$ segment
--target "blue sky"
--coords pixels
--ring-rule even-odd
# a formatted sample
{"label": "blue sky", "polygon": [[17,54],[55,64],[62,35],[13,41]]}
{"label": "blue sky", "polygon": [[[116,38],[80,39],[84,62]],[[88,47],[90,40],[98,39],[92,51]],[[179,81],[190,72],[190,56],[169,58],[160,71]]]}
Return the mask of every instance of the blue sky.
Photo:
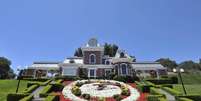
{"label": "blue sky", "polygon": [[140,0],[65,0],[11,0],[2,0],[0,3],[0,56],[4,56],[8,58],[12,61],[12,67],[15,68],[20,65],[23,66],[29,65],[34,61],[62,61],[69,56],[73,56],[75,49],[85,44],[89,38],[96,37],[100,43],[108,42],[109,43],[114,43],[120,46],[120,48],[125,49],[130,54],[136,56],[138,61],[154,61],[161,57],[168,57],[179,62],[186,60],[192,60],[197,61],[201,56],[201,5],[201,0],[146,0],[148,1]]}

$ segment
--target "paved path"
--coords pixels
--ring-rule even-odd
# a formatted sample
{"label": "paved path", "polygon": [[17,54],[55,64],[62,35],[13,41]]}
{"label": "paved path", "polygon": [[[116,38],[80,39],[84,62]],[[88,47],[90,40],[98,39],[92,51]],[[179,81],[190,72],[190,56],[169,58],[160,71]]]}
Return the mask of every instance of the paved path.
{"label": "paved path", "polygon": [[168,101],[176,101],[175,97],[162,89],[157,89],[163,94],[165,94]]}
{"label": "paved path", "polygon": [[39,87],[34,91],[30,94],[33,95],[34,95],[33,101],[43,101],[44,99],[45,98],[40,98],[39,93],[44,87],[45,86],[41,86]]}

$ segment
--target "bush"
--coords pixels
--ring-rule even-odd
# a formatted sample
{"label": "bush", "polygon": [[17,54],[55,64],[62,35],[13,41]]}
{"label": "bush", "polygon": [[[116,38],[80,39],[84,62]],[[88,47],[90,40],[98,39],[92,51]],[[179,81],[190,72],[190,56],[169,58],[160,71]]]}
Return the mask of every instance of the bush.
{"label": "bush", "polygon": [[80,87],[85,83],[81,82],[77,82],[75,85],[79,87]]}
{"label": "bush", "polygon": [[90,100],[90,94],[82,94],[82,97],[85,99]]}
{"label": "bush", "polygon": [[145,81],[149,81],[155,84],[177,84],[178,82],[178,78],[174,76],[173,77],[167,78],[153,79],[148,79]]}
{"label": "bush", "polygon": [[122,90],[121,94],[127,96],[131,95],[130,94],[129,89],[127,88],[122,88]]}
{"label": "bush", "polygon": [[25,97],[21,99],[19,100],[21,101],[32,101],[33,97],[33,95],[30,95]]}
{"label": "bush", "polygon": [[74,86],[71,90],[74,95],[79,96],[81,95],[81,90],[78,88],[80,87]]}
{"label": "bush", "polygon": [[114,78],[114,80],[123,82],[128,83],[134,83],[135,81],[139,81],[139,78],[130,76],[116,76],[118,75],[114,76],[113,80]]}
{"label": "bush", "polygon": [[121,99],[121,95],[117,94],[112,96],[114,97],[113,98],[117,101],[121,101],[122,97]]}
{"label": "bush", "polygon": [[51,91],[52,87],[52,85],[49,85],[45,86],[41,92],[39,94],[40,97],[47,97],[49,92]]}
{"label": "bush", "polygon": [[175,100],[180,101],[194,101],[188,98],[180,97]]}
{"label": "bush", "polygon": [[161,93],[157,88],[151,87],[150,89],[150,93],[153,95],[162,95],[164,97],[162,98],[166,98],[167,97],[163,94],[161,94]]}
{"label": "bush", "polygon": [[59,96],[52,95],[48,95],[47,98],[46,97],[44,101],[59,101]]}
{"label": "bush", "polygon": [[174,89],[166,87],[162,87],[162,89],[166,91],[175,96],[183,95],[182,94],[182,93]]}
{"label": "bush", "polygon": [[64,85],[56,83],[54,84],[49,84],[52,85],[52,89],[51,90],[56,92],[61,91],[63,90],[64,86]]}
{"label": "bush", "polygon": [[147,101],[167,101],[164,97],[163,95],[148,95],[147,97]]}
{"label": "bush", "polygon": [[99,97],[98,100],[99,101],[105,101],[107,100],[103,97]]}
{"label": "bush", "polygon": [[51,82],[53,80],[47,80],[44,82],[32,81],[27,83],[27,87],[29,87],[33,85],[45,86]]}
{"label": "bush", "polygon": [[24,93],[11,93],[7,95],[7,101],[18,101],[23,98],[29,95],[30,94]]}
{"label": "bush", "polygon": [[201,97],[201,95],[187,95],[183,96],[176,96],[175,98],[177,99],[181,97],[191,99],[194,101],[200,101]]}
{"label": "bush", "polygon": [[23,80],[31,81],[35,81],[44,82],[50,79],[46,78],[23,78]]}
{"label": "bush", "polygon": [[31,93],[36,89],[38,88],[38,85],[33,85],[23,91],[23,93]]}
{"label": "bush", "polygon": [[150,87],[154,87],[150,85],[146,85],[144,84],[138,83],[137,86],[138,90],[139,90],[144,93],[146,92],[147,93],[151,92],[150,91]]}

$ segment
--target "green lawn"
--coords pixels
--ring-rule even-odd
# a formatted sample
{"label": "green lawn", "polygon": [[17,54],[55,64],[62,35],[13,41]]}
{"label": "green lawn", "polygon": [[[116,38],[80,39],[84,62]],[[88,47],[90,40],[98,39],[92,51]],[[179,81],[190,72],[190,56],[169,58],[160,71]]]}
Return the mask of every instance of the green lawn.
{"label": "green lawn", "polygon": [[[201,88],[200,90],[201,86],[201,85],[197,84],[190,85],[188,84],[189,85],[184,85],[186,89],[188,95],[189,94],[201,94]],[[183,90],[182,85],[174,85],[174,89],[179,90],[177,91],[183,92]]]}
{"label": "green lawn", "polygon": [[[6,101],[6,97],[8,93],[13,93],[11,92],[15,93],[18,81],[19,80],[0,80],[0,101]],[[23,91],[27,86],[27,81],[25,81],[21,80],[19,90],[19,92]]]}
{"label": "green lawn", "polygon": [[195,73],[191,73],[185,74],[187,73],[182,73],[182,77],[184,84],[201,84],[201,73],[199,72]]}

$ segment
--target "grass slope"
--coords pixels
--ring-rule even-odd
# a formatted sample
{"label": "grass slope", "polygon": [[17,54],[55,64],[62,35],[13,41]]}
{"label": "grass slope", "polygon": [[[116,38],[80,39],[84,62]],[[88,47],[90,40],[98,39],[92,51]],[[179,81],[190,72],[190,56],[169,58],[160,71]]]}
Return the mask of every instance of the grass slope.
{"label": "grass slope", "polygon": [[[6,101],[7,94],[10,93],[15,93],[18,81],[19,80],[0,80],[0,101]],[[21,80],[19,88],[19,92],[22,92],[27,86],[27,81],[25,81]]]}
{"label": "grass slope", "polygon": [[[201,86],[201,85],[197,84],[198,85],[184,85],[186,89],[188,95],[189,94],[201,94],[201,88],[200,90]],[[183,90],[182,85],[174,85],[174,89],[175,89],[183,93],[184,93]]]}
{"label": "grass slope", "polygon": [[199,72],[197,73],[187,73],[189,74],[185,73],[182,73],[182,77],[184,84],[201,84],[201,73]]}

